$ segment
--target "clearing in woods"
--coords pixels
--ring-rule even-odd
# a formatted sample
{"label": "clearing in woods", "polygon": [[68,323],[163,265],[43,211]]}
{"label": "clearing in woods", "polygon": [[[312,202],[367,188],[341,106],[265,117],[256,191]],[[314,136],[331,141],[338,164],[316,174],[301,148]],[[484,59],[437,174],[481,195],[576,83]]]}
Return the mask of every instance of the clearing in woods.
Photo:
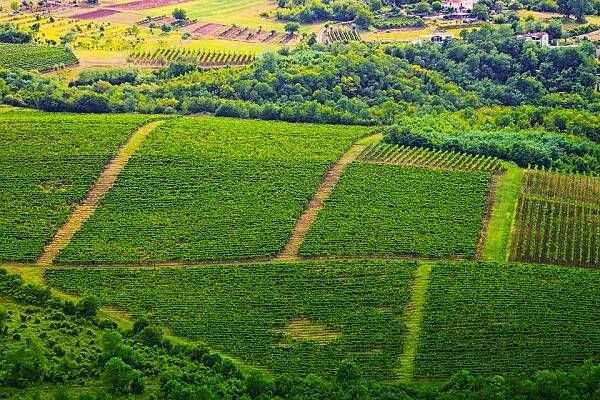
{"label": "clearing in woods", "polygon": [[136,130],[105,167],[83,202],[77,205],[75,209],[67,221],[58,231],[51,242],[45,246],[44,250],[37,261],[38,265],[50,265],[61,250],[68,245],[74,235],[81,227],[86,220],[94,213],[98,206],[100,201],[106,194],[114,184],[119,174],[123,169],[133,154],[140,146],[149,133],[161,125],[165,121],[154,121]]}

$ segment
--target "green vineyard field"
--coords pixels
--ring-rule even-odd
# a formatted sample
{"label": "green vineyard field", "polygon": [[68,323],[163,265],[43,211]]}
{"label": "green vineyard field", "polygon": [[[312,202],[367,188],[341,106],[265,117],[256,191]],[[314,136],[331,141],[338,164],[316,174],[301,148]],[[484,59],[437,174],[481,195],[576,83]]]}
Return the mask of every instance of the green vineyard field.
{"label": "green vineyard field", "polygon": [[502,169],[502,165],[498,159],[493,157],[479,156],[470,155],[470,154],[446,151],[395,145],[379,142],[370,145],[362,152],[358,159],[363,162],[421,166],[435,168],[463,170],[486,171],[494,173],[498,172]]}
{"label": "green vineyard field", "polygon": [[45,273],[46,282],[71,293],[95,294],[105,303],[124,308],[136,315],[148,312],[160,323],[169,326],[175,334],[202,340],[212,347],[250,362],[265,366],[273,371],[304,375],[314,373],[331,377],[342,359],[353,359],[367,376],[382,378],[394,378],[403,346],[404,325],[403,321],[404,309],[410,298],[411,284],[416,266],[414,262],[394,261],[330,261],[276,264],[174,268],[154,268],[48,269]]}
{"label": "green vineyard field", "polygon": [[446,263],[435,265],[431,274],[424,311],[424,318],[415,361],[415,373],[421,377],[446,377],[463,369],[487,375],[506,373],[513,374],[544,369],[569,369],[594,356],[600,355],[600,343],[597,339],[600,334],[600,272],[595,270],[488,263]]}
{"label": "green vineyard field", "polygon": [[140,65],[147,65],[164,66],[176,61],[188,61],[202,67],[247,65],[253,62],[255,58],[255,54],[225,51],[221,51],[193,49],[173,49],[159,48],[152,52],[139,50],[132,52],[128,58],[129,62]]}
{"label": "green vineyard field", "polygon": [[300,249],[300,254],[305,256],[352,255],[415,255],[429,257],[473,257],[478,243],[489,192],[491,174],[484,172],[452,171],[397,165],[352,163],[340,180],[313,225]]}
{"label": "green vineyard field", "polygon": [[21,68],[29,70],[36,69],[34,70],[44,71],[77,64],[78,60],[72,52],[61,47],[55,47],[44,45],[28,44],[0,43],[0,54],[3,54],[0,58],[0,68]]}
{"label": "green vineyard field", "polygon": [[600,179],[590,176],[561,174],[535,170],[529,170],[524,173],[516,212],[515,223],[510,259],[516,261],[587,267],[600,267]]}
{"label": "green vineyard field", "polygon": [[108,160],[122,142],[141,124],[150,118],[132,115],[73,115],[20,111],[0,113],[0,210],[0,260],[21,261],[32,261],[36,259],[44,246],[65,221],[77,202],[83,199]]}
{"label": "green vineyard field", "polygon": [[174,120],[165,124],[152,133],[132,158],[99,208],[56,259],[60,263],[106,263],[157,262],[199,260],[244,259],[274,256],[284,247],[297,218],[320,183],[329,166],[353,141],[369,132],[373,128],[280,123],[208,117]]}

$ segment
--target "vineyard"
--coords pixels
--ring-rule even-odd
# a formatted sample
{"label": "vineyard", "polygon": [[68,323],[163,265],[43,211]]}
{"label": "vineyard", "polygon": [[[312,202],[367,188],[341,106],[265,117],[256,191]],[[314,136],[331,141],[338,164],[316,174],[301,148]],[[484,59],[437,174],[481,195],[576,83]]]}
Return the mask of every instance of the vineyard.
{"label": "vineyard", "polygon": [[20,111],[0,113],[0,192],[0,260],[21,261],[34,261],[55,232],[66,220],[76,203],[82,199],[111,156],[131,132],[149,118],[135,115],[86,116],[53,114]]}
{"label": "vineyard", "polygon": [[71,51],[61,47],[50,46],[34,44],[24,44],[0,43],[0,53],[4,55],[0,59],[0,68],[21,68],[29,70],[36,69],[34,70],[44,71],[63,68],[78,63],[77,59]]}
{"label": "vineyard", "polygon": [[230,66],[249,65],[254,61],[255,57],[253,54],[222,51],[191,49],[172,49],[160,48],[153,51],[147,51],[139,50],[135,51],[129,56],[128,61],[134,64],[139,65],[165,66],[176,61],[183,61],[193,63],[199,66],[204,67]]}
{"label": "vineyard", "polygon": [[296,220],[314,192],[328,168],[355,139],[369,132],[371,128],[298,124],[218,118],[190,118],[170,121],[151,133],[120,175],[115,185],[101,203],[99,208],[56,259],[61,263],[120,263],[141,262],[146,263],[171,261],[241,259],[274,256],[284,247]]}
{"label": "vineyard", "polygon": [[346,26],[341,25],[330,27],[326,32],[326,38],[325,40],[326,44],[330,44],[339,42],[343,42],[360,41],[362,40],[357,30],[353,28],[349,28]]}
{"label": "vineyard", "polygon": [[504,373],[512,374],[545,369],[568,369],[600,354],[600,343],[597,339],[600,334],[600,276],[598,271],[555,267],[477,263],[465,264],[440,263],[434,267],[430,277],[421,335],[416,356],[416,374],[421,377],[445,377],[462,370],[489,375]]}
{"label": "vineyard", "polygon": [[300,248],[300,254],[306,256],[350,255],[414,255],[428,257],[474,257],[486,209],[491,175],[485,172],[440,170],[410,166],[353,163],[339,181]]}
{"label": "vineyard", "polygon": [[493,173],[500,172],[503,168],[498,158],[446,151],[395,145],[378,142],[368,146],[358,158],[361,161],[369,163],[378,163],[408,165],[446,169],[452,169],[468,171],[485,171]]}
{"label": "vineyard", "polygon": [[102,302],[124,308],[137,315],[151,310],[153,318],[172,329],[175,334],[202,340],[212,347],[250,362],[261,364],[278,373],[333,375],[342,359],[353,359],[366,375],[378,378],[393,378],[403,346],[404,327],[402,319],[410,293],[416,263],[393,261],[339,261],[315,263],[298,263],[154,269],[48,269],[44,276],[50,285],[75,293],[98,295]]}
{"label": "vineyard", "polygon": [[524,173],[516,211],[514,232],[509,260],[516,261],[586,267],[600,267],[600,179],[591,176],[553,173],[540,170],[529,170]]}

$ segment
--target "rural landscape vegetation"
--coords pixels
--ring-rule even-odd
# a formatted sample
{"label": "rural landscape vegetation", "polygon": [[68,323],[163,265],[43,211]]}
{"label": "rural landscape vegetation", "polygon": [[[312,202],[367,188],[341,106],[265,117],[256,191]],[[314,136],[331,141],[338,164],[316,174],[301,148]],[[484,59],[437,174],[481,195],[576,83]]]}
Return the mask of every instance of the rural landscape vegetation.
{"label": "rural landscape vegetation", "polygon": [[113,399],[333,399],[453,400],[465,399],[598,399],[600,389],[600,0],[0,0],[0,399],[106,400]]}

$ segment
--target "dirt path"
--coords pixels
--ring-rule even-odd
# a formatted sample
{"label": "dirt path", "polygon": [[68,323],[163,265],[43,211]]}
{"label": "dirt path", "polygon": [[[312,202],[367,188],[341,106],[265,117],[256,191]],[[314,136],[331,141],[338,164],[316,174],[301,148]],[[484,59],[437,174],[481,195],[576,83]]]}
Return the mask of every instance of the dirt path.
{"label": "dirt path", "polygon": [[82,203],[78,204],[65,224],[59,229],[50,243],[46,245],[42,253],[37,261],[37,265],[50,265],[61,250],[66,247],[76,233],[87,219],[94,213],[98,206],[99,202],[106,194],[114,184],[119,174],[123,169],[135,151],[139,148],[146,136],[165,121],[156,121],[147,124],[137,129],[121,147],[113,158],[109,161]]}
{"label": "dirt path", "polygon": [[412,286],[412,296],[410,302],[406,307],[405,322],[407,330],[405,337],[404,347],[403,352],[400,358],[400,367],[397,372],[398,376],[401,380],[408,380],[412,379],[414,372],[414,363],[418,342],[421,332],[424,308],[429,280],[430,273],[434,263],[426,262],[421,262],[415,272],[415,277]]}
{"label": "dirt path", "polygon": [[295,260],[299,258],[299,248],[304,240],[309,229],[319,212],[323,207],[326,200],[330,195],[342,174],[350,163],[356,160],[363,150],[371,143],[381,139],[382,135],[378,133],[362,139],[352,145],[348,151],[330,167],[316,192],[296,222],[289,239],[286,245],[276,258],[276,260]]}

